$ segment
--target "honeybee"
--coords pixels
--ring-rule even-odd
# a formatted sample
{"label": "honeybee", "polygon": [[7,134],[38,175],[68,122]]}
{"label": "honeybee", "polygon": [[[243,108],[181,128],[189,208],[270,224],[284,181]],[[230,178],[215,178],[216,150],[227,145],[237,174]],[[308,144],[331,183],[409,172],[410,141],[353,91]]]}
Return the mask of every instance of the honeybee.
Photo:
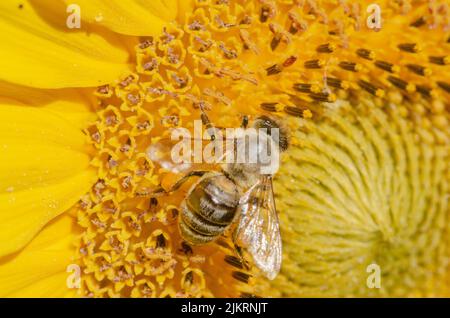
{"label": "honeybee", "polygon": [[[180,188],[182,184],[192,177],[200,178],[191,186],[181,204],[178,224],[180,233],[184,240],[192,245],[203,245],[214,241],[230,228],[235,245],[245,248],[252,257],[255,264],[267,278],[274,279],[280,271],[282,259],[282,243],[272,184],[272,178],[275,172],[262,172],[268,163],[258,159],[252,163],[248,162],[242,162],[220,163],[218,170],[191,170],[168,190],[160,189],[153,192],[167,194]],[[233,141],[235,145],[234,153],[245,147],[245,155],[252,152],[259,154],[268,150],[281,152],[286,150],[289,144],[288,131],[279,118],[264,115],[256,118],[251,125],[254,131],[258,131],[258,142],[248,144],[245,138],[236,137]],[[244,133],[248,131],[248,117],[244,116],[242,126]],[[154,160],[155,149],[151,146],[147,151],[150,159]],[[211,135],[211,141],[218,141],[217,136]],[[212,124],[207,120],[203,120],[204,124]]]}

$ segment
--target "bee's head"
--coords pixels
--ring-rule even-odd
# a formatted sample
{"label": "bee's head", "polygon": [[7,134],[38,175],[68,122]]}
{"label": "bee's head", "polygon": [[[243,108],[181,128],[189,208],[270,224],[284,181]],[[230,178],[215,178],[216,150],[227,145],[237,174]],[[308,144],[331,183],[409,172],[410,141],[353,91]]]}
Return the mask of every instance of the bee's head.
{"label": "bee's head", "polygon": [[279,133],[279,141],[278,139],[279,146],[279,150],[282,152],[288,149],[289,143],[289,133],[287,127],[283,124],[281,119],[273,116],[263,115],[256,118],[253,125],[254,129],[267,129],[268,135],[272,136],[272,129],[278,129]]}

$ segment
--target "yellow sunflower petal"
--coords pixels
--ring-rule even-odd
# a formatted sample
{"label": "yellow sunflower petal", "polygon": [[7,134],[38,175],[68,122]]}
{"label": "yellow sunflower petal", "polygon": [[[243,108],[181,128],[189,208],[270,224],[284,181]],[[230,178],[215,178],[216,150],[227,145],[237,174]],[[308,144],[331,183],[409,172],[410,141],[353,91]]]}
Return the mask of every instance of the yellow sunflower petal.
{"label": "yellow sunflower petal", "polygon": [[75,296],[76,290],[67,288],[66,283],[71,273],[66,272],[68,265],[72,263],[72,258],[74,254],[74,250],[73,243],[76,238],[77,233],[75,229],[75,219],[67,214],[64,214],[48,224],[30,244],[25,249],[18,253],[0,258],[0,297],[68,297]]}
{"label": "yellow sunflower petal", "polygon": [[95,175],[89,168],[89,156],[85,153],[84,136],[79,129],[55,114],[46,110],[30,107],[22,107],[0,104],[0,250],[0,256],[15,252],[29,242],[38,231],[53,218],[71,207],[87,191],[94,180]]}
{"label": "yellow sunflower petal", "polygon": [[[176,6],[173,3],[177,1],[169,1],[155,0],[151,1],[141,0],[118,0],[102,1],[80,0],[75,2],[80,6],[82,19],[87,22],[97,25],[102,25],[118,33],[130,35],[142,36],[147,35],[155,35],[160,33],[166,23],[174,20],[177,14]],[[67,0],[64,2],[68,5],[74,2]]]}
{"label": "yellow sunflower petal", "polygon": [[9,83],[0,80],[0,105],[4,101],[10,104],[26,106],[32,106],[41,107],[59,114],[78,128],[83,129],[96,117],[90,106],[91,102],[85,97],[79,89],[68,88],[64,89],[55,89],[51,90],[45,89],[38,89]]}
{"label": "yellow sunflower petal", "polygon": [[113,81],[128,69],[127,61],[128,55],[125,51],[112,45],[99,35],[78,30],[72,30],[63,25],[56,25],[46,21],[29,1],[0,1],[0,30],[2,37],[0,44],[0,79],[18,84],[42,88],[83,87],[101,85]]}

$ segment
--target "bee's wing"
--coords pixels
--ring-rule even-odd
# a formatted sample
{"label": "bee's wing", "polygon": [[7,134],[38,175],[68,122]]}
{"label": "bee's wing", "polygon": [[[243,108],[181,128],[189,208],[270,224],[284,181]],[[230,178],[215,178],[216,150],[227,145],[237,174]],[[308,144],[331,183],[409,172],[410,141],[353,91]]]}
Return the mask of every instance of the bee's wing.
{"label": "bee's wing", "polygon": [[[154,163],[165,169],[175,173],[185,173],[194,170],[202,170],[208,165],[207,162],[199,163],[195,163],[193,157],[194,151],[200,150],[199,155],[203,156],[203,151],[205,146],[213,142],[209,139],[203,139],[187,138],[182,142],[186,142],[185,146],[190,150],[190,154],[185,158],[189,160],[184,161],[180,157],[180,151],[183,147],[180,145],[181,140],[173,140],[170,138],[161,138],[150,145],[146,151],[148,158]],[[219,137],[217,141],[222,142],[223,148],[223,154],[219,154],[216,161],[211,164],[219,164],[223,162],[229,153],[227,143],[234,142],[234,139],[225,139],[222,134],[218,134]],[[195,145],[196,142],[201,143],[202,147],[198,150]],[[201,161],[206,161],[202,156]],[[178,144],[179,148],[175,148]]]}
{"label": "bee's wing", "polygon": [[267,278],[274,279],[280,270],[282,259],[282,245],[278,217],[275,204],[271,176],[263,176],[260,181],[247,192],[241,200],[240,207],[240,219],[234,234],[235,240],[249,251],[253,258],[255,263]]}
{"label": "bee's wing", "polygon": [[146,153],[149,159],[154,163],[165,169],[170,171],[174,173],[184,173],[194,169],[192,162],[177,162],[173,160],[172,155],[172,151],[177,143],[179,141],[173,141],[169,138],[163,138],[158,140],[153,143],[147,148]]}

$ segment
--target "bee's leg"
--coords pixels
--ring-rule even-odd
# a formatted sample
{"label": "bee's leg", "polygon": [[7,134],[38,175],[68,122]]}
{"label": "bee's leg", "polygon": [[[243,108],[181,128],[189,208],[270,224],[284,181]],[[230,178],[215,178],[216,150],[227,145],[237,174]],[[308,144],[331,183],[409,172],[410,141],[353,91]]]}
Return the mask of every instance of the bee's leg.
{"label": "bee's leg", "polygon": [[249,119],[247,115],[244,115],[242,120],[241,127],[242,128],[246,129],[248,127]]}
{"label": "bee's leg", "polygon": [[161,185],[150,194],[155,195],[164,195],[169,194],[176,191],[177,190],[187,181],[192,177],[201,177],[207,173],[209,171],[205,171],[195,170],[190,172],[184,176],[174,184],[171,188],[167,190],[162,187]]}

